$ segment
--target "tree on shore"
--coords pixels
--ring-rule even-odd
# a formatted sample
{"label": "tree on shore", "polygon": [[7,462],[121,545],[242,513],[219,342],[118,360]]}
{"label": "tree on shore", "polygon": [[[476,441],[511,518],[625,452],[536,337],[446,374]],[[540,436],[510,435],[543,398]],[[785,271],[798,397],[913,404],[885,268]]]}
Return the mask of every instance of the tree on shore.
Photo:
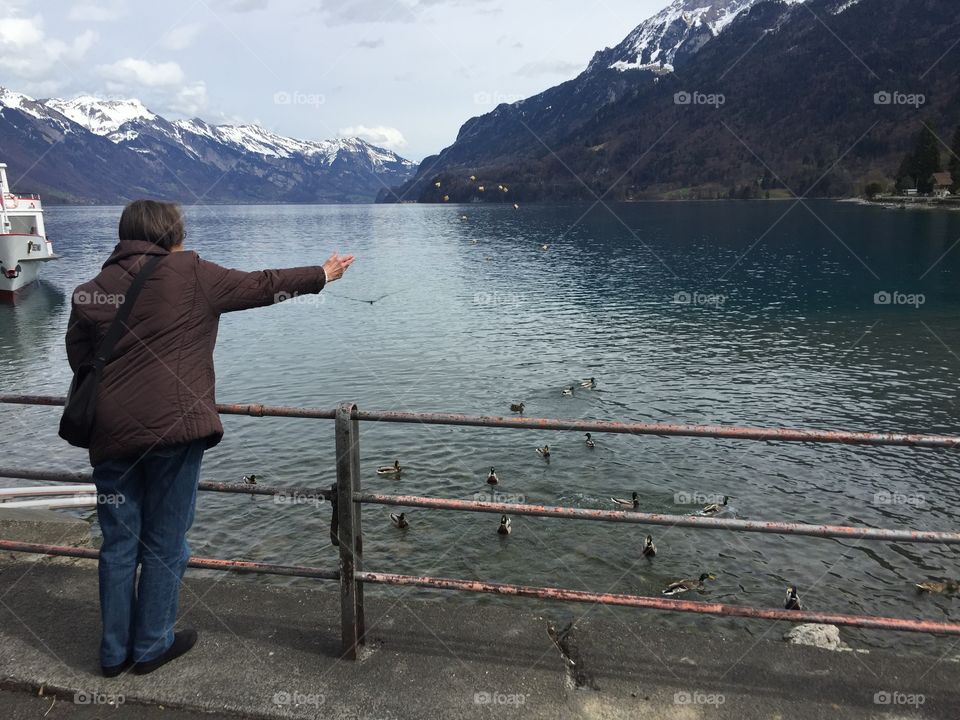
{"label": "tree on shore", "polygon": [[949,163],[949,170],[951,174],[953,183],[951,189],[954,194],[960,191],[960,126],[958,126],[954,135],[951,147],[951,155]]}
{"label": "tree on shore", "polygon": [[928,126],[924,125],[923,129],[918,133],[913,150],[903,160],[897,174],[897,188],[902,189],[914,187],[922,194],[932,193],[932,175],[942,170],[938,138]]}

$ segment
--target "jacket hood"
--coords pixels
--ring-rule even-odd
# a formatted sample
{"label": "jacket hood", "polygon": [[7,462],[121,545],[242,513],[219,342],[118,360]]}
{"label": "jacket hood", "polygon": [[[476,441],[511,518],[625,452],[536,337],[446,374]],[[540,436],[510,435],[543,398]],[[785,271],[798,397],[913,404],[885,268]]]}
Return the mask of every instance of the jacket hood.
{"label": "jacket hood", "polygon": [[102,267],[104,268],[119,261],[132,256],[149,255],[169,255],[169,251],[164,249],[152,242],[139,240],[121,240],[115,247],[112,253]]}

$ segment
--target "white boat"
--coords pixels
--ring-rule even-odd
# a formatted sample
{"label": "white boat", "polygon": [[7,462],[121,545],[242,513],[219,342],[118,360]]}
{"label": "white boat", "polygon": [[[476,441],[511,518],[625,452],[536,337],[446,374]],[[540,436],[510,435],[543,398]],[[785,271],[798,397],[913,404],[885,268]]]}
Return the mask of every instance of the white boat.
{"label": "white boat", "polygon": [[39,195],[33,194],[24,195],[11,192],[7,179],[6,164],[0,162],[0,299],[14,299],[17,293],[35,281],[44,262],[59,259],[45,233],[42,204]]}

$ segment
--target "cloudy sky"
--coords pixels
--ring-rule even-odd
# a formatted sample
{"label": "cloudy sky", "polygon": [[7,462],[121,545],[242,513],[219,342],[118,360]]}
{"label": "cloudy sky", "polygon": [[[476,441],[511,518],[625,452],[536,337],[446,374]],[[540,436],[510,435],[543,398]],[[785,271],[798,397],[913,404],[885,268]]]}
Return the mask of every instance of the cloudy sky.
{"label": "cloudy sky", "polygon": [[619,43],[637,24],[667,4],[668,0],[171,0],[158,3],[135,0],[11,0],[4,0],[0,22],[0,84],[35,97],[94,95],[106,97],[139,97],[154,111],[169,117],[198,116],[214,122],[255,122],[282,134],[311,139],[357,134],[417,161],[451,143],[464,120],[571,78],[584,68],[595,50]]}

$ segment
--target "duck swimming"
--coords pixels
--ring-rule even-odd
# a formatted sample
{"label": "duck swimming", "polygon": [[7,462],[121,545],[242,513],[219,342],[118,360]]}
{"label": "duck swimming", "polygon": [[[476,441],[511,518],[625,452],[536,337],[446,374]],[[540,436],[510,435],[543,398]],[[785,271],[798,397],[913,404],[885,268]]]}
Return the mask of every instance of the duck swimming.
{"label": "duck swimming", "polygon": [[641,552],[642,556],[652,558],[656,555],[657,551],[655,546],[651,535],[647,535],[645,539],[644,546]]}
{"label": "duck swimming", "polygon": [[574,395],[574,389],[571,385],[571,387],[563,389],[562,392],[562,396],[568,397]]}
{"label": "duck swimming", "polygon": [[960,594],[960,582],[953,580],[946,580],[944,581],[930,581],[916,584],[915,586],[919,593],[944,594]]}
{"label": "duck swimming", "polygon": [[256,484],[256,474],[251,474],[249,475],[243,475],[242,479],[244,483],[249,484]]}
{"label": "duck swimming", "polygon": [[589,388],[591,389],[596,387],[596,382],[595,378],[591,377],[591,378],[581,381],[580,386],[584,388]]}
{"label": "duck swimming", "polygon": [[498,534],[503,535],[510,535],[512,528],[512,524],[510,519],[506,515],[502,515],[500,521],[497,531]]}
{"label": "duck swimming", "polygon": [[487,477],[487,483],[491,485],[497,485],[499,482],[499,480],[494,467],[491,467],[489,473]]}
{"label": "duck swimming", "polygon": [[518,413],[522,415],[524,413],[525,405],[522,401],[519,403],[515,403],[510,405],[510,410]]}
{"label": "duck swimming", "polygon": [[377,475],[386,475],[395,476],[399,477],[402,472],[402,469],[400,465],[399,460],[396,460],[393,466],[382,466],[377,469]]}
{"label": "duck swimming", "polygon": [[802,606],[796,586],[791,585],[787,589],[786,597],[785,601],[784,608],[788,610],[802,610]]}
{"label": "duck swimming", "polygon": [[627,506],[636,509],[639,507],[639,497],[637,492],[632,492],[632,499],[629,500],[617,498],[610,497],[612,502],[618,505]]}
{"label": "duck swimming", "polygon": [[585,444],[587,448],[594,449],[595,447],[595,442],[592,440],[591,433],[587,432],[585,435],[586,439]]}
{"label": "duck swimming", "polygon": [[722,511],[728,504],[729,496],[724,496],[722,503],[716,503],[705,506],[700,513],[702,515],[715,515]]}
{"label": "duck swimming", "polygon": [[698,592],[704,592],[704,581],[716,579],[714,575],[707,573],[702,573],[697,580],[687,579],[674,582],[667,586],[661,593],[667,596],[679,594],[695,590]]}
{"label": "duck swimming", "polygon": [[409,526],[409,524],[405,517],[405,513],[396,514],[391,512],[390,518],[394,526],[400,529],[407,529]]}
{"label": "duck swimming", "polygon": [[541,448],[536,448],[538,454],[539,454],[545,459],[550,459],[550,449],[549,445],[546,445]]}

